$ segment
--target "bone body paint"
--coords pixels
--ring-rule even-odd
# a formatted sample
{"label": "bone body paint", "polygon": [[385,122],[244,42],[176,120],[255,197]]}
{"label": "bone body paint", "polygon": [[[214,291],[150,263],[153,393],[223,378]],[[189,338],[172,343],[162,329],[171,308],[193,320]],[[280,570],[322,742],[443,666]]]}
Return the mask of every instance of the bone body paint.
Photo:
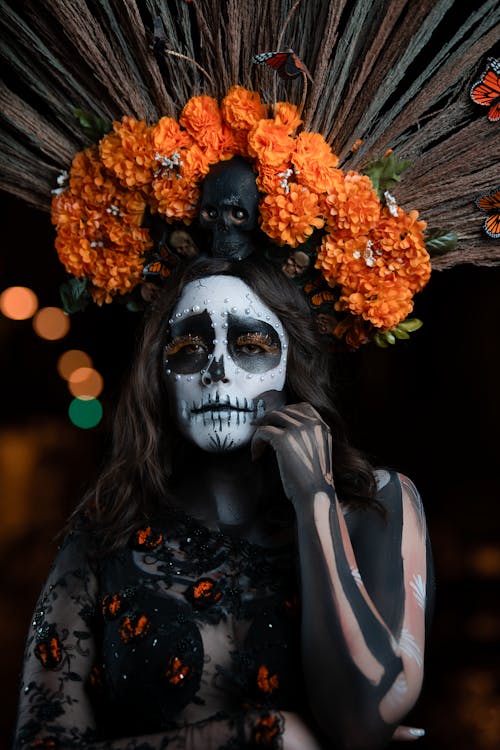
{"label": "bone body paint", "polygon": [[249,442],[256,428],[255,421],[265,413],[285,403],[284,392],[288,338],[279,319],[241,279],[230,276],[210,276],[187,284],[169,320],[170,334],[165,350],[164,364],[170,398],[180,431],[187,438],[206,451],[218,452],[240,448]]}

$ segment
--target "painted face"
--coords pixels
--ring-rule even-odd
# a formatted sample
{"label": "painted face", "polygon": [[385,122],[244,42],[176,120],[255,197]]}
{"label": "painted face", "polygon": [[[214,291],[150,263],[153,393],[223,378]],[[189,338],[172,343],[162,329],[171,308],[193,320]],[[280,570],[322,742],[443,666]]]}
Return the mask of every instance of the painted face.
{"label": "painted face", "polygon": [[286,403],[283,391],[285,382],[288,338],[279,319],[241,279],[229,276],[210,276],[187,284],[169,320],[170,334],[165,350],[164,364],[169,393],[181,433],[204,450],[215,452],[238,449],[249,442],[256,428],[255,421],[265,413]]}

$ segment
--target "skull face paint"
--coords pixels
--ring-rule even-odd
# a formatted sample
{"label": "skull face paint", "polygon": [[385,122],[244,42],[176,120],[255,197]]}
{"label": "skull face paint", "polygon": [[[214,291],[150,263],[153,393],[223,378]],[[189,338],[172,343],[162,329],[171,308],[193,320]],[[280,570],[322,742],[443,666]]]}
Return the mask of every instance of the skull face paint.
{"label": "skull face paint", "polygon": [[183,435],[203,450],[214,452],[233,450],[248,444],[256,428],[255,421],[265,413],[285,403],[284,392],[288,338],[279,319],[241,279],[229,276],[210,276],[187,284],[171,316],[169,338],[164,350],[164,363],[169,395],[179,429]]}

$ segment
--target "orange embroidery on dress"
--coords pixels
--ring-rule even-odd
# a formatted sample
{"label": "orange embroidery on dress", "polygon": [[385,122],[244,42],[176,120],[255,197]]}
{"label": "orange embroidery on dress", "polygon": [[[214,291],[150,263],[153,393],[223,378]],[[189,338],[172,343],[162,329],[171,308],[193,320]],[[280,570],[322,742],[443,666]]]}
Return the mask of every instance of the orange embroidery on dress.
{"label": "orange embroidery on dress", "polygon": [[184,680],[191,674],[191,667],[183,663],[179,657],[174,656],[170,658],[165,674],[168,680],[171,684],[176,685],[183,684]]}
{"label": "orange embroidery on dress", "polygon": [[48,750],[52,748],[58,748],[59,744],[58,740],[54,738],[48,737],[49,738],[38,739],[31,743],[30,746],[34,750]]}
{"label": "orange embroidery on dress", "polygon": [[120,635],[123,641],[127,643],[133,640],[144,637],[147,633],[150,626],[150,622],[144,614],[134,620],[127,616],[122,621],[120,628]]}
{"label": "orange embroidery on dress", "polygon": [[119,613],[121,609],[122,603],[121,597],[117,594],[112,595],[108,594],[103,598],[102,604],[102,608],[103,616],[107,616],[112,618],[116,617]]}
{"label": "orange embroidery on dress", "polygon": [[47,640],[38,644],[35,648],[35,655],[46,669],[53,669],[61,663],[62,659],[62,649],[61,644],[56,635]]}
{"label": "orange embroidery on dress", "polygon": [[258,670],[257,679],[257,685],[261,691],[269,694],[279,687],[279,679],[277,674],[270,675],[268,669],[265,665],[261,665]]}
{"label": "orange embroidery on dress", "polygon": [[135,535],[135,539],[138,546],[145,547],[148,549],[153,549],[160,545],[163,540],[163,535],[159,533],[155,535],[152,529],[149,525],[148,527],[138,530]]}
{"label": "orange embroidery on dress", "polygon": [[254,744],[262,746],[269,746],[274,740],[280,730],[278,721],[276,716],[268,714],[258,720],[254,728],[253,736]]}
{"label": "orange embroidery on dress", "polygon": [[221,592],[214,592],[213,590],[215,585],[213,581],[207,579],[201,581],[194,585],[193,590],[193,595],[195,599],[199,599],[206,600],[211,599],[215,602],[219,600],[221,596]]}

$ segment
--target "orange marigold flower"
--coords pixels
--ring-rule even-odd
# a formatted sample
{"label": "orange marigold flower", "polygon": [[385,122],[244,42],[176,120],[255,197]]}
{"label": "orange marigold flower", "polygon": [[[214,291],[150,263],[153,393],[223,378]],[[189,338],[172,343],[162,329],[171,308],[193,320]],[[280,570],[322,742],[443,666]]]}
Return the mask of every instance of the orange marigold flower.
{"label": "orange marigold flower", "polygon": [[425,247],[424,232],[427,223],[418,220],[418,212],[414,210],[407,214],[402,209],[398,207],[398,217],[393,217],[386,208],[382,213],[376,234],[377,242],[383,253],[383,257],[388,257],[387,265],[390,271],[395,273],[401,278],[405,278],[409,287],[414,293],[420,291],[425,285],[431,276],[431,268],[430,257]]}
{"label": "orange marigold flower", "polygon": [[101,141],[99,147],[100,155],[103,163],[120,181],[123,185],[129,188],[146,186],[151,180],[154,161],[154,151],[151,139],[151,130],[144,121],[138,121],[130,117],[124,117],[121,123],[115,122],[113,126],[113,132],[105,136]]}
{"label": "orange marigold flower", "polygon": [[233,154],[233,140],[230,128],[224,123],[216,100],[206,95],[190,98],[185,106],[179,119],[180,123],[196,141],[208,159],[212,163],[230,158]]}
{"label": "orange marigold flower", "polygon": [[286,162],[277,166],[270,167],[262,163],[258,163],[258,174],[256,178],[257,188],[264,193],[284,193],[288,184],[289,179],[293,176],[293,171],[290,164]]}
{"label": "orange marigold flower", "polygon": [[318,133],[302,132],[295,141],[295,150],[292,155],[291,160],[295,168],[295,173],[297,177],[297,181],[316,193],[326,192],[335,183],[335,176],[333,172],[338,163],[338,158],[333,152],[322,136]]}
{"label": "orange marigold flower", "polygon": [[113,200],[121,189],[116,180],[106,170],[99,156],[98,146],[94,146],[76,154],[72,163],[69,179],[69,189],[72,195],[81,197],[85,202],[94,206],[107,205]]}
{"label": "orange marigold flower", "polygon": [[154,179],[153,186],[154,196],[157,201],[157,210],[166,217],[168,221],[172,221],[181,219],[186,220],[191,219],[195,217],[200,196],[199,190],[192,181],[182,178],[164,178]]}
{"label": "orange marigold flower", "polygon": [[225,122],[234,130],[241,131],[248,131],[261,119],[265,118],[266,114],[266,108],[262,103],[258,92],[251,91],[241,86],[232,86],[221,103],[222,114]]}
{"label": "orange marigold flower", "polygon": [[326,200],[329,214],[327,220],[328,225],[337,230],[347,229],[354,235],[365,235],[378,224],[381,208],[379,199],[369,177],[350,170],[345,176],[341,170],[335,170]]}
{"label": "orange marigold flower", "polygon": [[288,135],[292,135],[302,122],[296,105],[286,102],[278,102],[276,106],[276,111],[274,120],[277,125],[284,127]]}
{"label": "orange marigold flower", "polygon": [[320,268],[329,284],[341,286],[341,295],[335,306],[338,311],[346,310],[361,317],[377,328],[391,328],[406,318],[413,308],[413,292],[405,272],[398,273],[402,265],[395,266],[393,254],[386,242],[385,248],[377,231],[366,237],[353,237],[346,233],[326,236],[318,253],[316,267]]}
{"label": "orange marigold flower", "polygon": [[274,167],[281,166],[284,162],[289,162],[291,154],[294,148],[294,140],[288,135],[286,127],[276,124],[274,120],[268,119],[262,119],[251,130],[248,137],[248,150],[250,155],[270,167]]}
{"label": "orange marigold flower", "polygon": [[260,202],[260,212],[262,221],[261,228],[270,238],[276,240],[278,244],[294,247],[303,242],[311,235],[314,230],[321,228],[324,224],[324,220],[319,211],[318,197],[301,186],[291,183],[289,194],[276,194],[267,196]]}
{"label": "orange marigold flower", "polygon": [[347,310],[356,315],[360,315],[377,328],[390,329],[406,318],[413,308],[412,293],[402,279],[389,279],[383,280],[379,278],[375,284],[365,283],[363,291],[355,292],[348,290],[340,297],[335,309]]}
{"label": "orange marigold flower", "polygon": [[190,148],[183,153],[180,171],[181,176],[187,180],[195,181],[199,181],[208,174],[210,166],[210,162],[206,155],[197,144],[193,144]]}
{"label": "orange marigold flower", "polygon": [[162,117],[151,129],[151,138],[154,149],[160,155],[170,157],[176,152],[190,147],[193,143],[193,139],[186,131],[182,130],[178,123],[175,119],[168,117]]}

